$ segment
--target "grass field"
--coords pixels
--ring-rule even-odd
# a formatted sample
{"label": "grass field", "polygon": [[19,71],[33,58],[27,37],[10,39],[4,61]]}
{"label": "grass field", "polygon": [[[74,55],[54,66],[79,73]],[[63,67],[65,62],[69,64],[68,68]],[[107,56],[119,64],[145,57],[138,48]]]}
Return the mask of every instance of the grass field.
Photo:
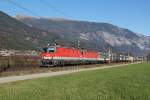
{"label": "grass field", "polygon": [[142,64],[129,65],[125,67],[121,67],[111,68],[99,70],[83,72],[80,72],[66,75],[58,76],[47,78],[43,78],[24,81],[20,81],[11,83],[4,84],[0,84],[0,100],[150,100],[150,63],[140,63]]}

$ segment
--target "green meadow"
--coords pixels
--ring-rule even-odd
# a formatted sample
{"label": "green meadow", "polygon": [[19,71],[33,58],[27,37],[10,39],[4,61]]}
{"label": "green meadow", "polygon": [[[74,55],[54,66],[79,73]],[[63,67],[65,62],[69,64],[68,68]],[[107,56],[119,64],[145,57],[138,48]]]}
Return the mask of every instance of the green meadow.
{"label": "green meadow", "polygon": [[19,81],[10,83],[0,84],[0,100],[150,100],[150,63],[145,62],[143,63],[137,64],[119,67],[104,69],[97,70],[93,71],[87,71],[70,74],[52,77],[35,79],[31,80]]}

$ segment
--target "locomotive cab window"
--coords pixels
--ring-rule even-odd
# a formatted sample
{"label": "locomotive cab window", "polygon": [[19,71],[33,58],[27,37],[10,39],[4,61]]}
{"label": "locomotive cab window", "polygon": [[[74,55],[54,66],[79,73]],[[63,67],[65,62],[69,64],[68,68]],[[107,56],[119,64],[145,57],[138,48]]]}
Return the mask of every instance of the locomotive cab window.
{"label": "locomotive cab window", "polygon": [[43,48],[44,53],[45,52],[49,52],[51,53],[55,52],[55,48],[53,47],[47,47]]}
{"label": "locomotive cab window", "polygon": [[53,47],[50,48],[49,47],[47,51],[52,53],[55,52],[55,48]]}

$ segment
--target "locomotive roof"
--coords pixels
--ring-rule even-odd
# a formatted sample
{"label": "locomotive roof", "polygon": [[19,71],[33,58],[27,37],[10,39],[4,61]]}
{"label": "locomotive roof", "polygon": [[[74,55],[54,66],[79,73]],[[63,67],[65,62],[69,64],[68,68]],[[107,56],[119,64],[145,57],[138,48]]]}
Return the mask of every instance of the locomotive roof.
{"label": "locomotive roof", "polygon": [[44,46],[48,48],[49,47],[60,47],[64,48],[73,49],[85,51],[98,52],[99,52],[99,51],[87,49],[76,48],[74,47],[70,47],[58,45],[54,46]]}

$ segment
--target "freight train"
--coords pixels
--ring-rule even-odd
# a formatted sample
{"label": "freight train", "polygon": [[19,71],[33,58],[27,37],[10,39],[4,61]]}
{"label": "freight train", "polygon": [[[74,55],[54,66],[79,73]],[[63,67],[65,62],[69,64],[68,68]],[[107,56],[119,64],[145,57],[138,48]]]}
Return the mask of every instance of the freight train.
{"label": "freight train", "polygon": [[75,48],[66,47],[58,46],[47,46],[49,47],[45,47],[44,46],[43,51],[40,56],[41,56],[42,60],[41,59],[42,66],[51,66],[64,65],[81,64],[92,64],[101,63],[105,63],[109,62],[109,57],[108,53],[103,53],[94,51],[86,50],[82,50]]}
{"label": "freight train", "polygon": [[84,64],[95,64],[100,63],[117,62],[130,62],[137,61],[133,59],[136,58],[128,55],[127,55],[119,53],[98,52],[89,50],[83,50],[75,48],[59,46],[48,46],[43,48],[42,47],[42,51],[40,55],[41,59],[41,66],[49,66],[66,65],[71,65],[75,64],[73,65]]}

